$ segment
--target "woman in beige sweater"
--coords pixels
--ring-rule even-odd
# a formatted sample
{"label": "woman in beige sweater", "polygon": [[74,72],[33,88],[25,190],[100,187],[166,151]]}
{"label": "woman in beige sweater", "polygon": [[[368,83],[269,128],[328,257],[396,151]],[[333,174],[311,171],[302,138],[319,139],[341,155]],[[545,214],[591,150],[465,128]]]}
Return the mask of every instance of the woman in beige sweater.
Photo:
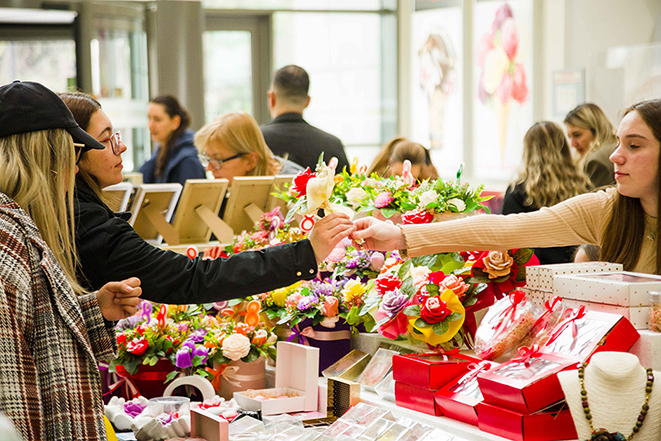
{"label": "woman in beige sweater", "polygon": [[355,240],[364,240],[367,247],[378,250],[405,249],[410,256],[466,250],[504,250],[522,247],[545,247],[577,245],[587,243],[601,246],[600,260],[624,264],[624,270],[661,274],[661,248],[658,244],[661,226],[657,221],[660,215],[660,188],[661,98],[638,103],[627,109],[618,130],[618,144],[610,159],[614,165],[617,187],[575,197],[549,208],[543,208],[536,212],[504,216],[486,215],[448,222],[422,225],[403,225],[399,227],[367,217],[356,222],[357,230],[352,236]]}

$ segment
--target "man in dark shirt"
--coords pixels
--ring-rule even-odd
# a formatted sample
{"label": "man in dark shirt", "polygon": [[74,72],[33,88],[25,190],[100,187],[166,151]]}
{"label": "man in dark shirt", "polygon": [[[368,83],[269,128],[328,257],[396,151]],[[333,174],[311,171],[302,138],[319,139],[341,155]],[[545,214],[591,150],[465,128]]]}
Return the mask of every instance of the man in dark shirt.
{"label": "man in dark shirt", "polygon": [[349,165],[342,143],[338,138],[307,123],[303,118],[303,110],[309,105],[310,99],[308,95],[309,85],[309,76],[303,68],[293,65],[288,65],[278,70],[274,77],[271,89],[268,93],[271,116],[275,119],[261,127],[266,143],[275,155],[283,157],[288,154],[287,159],[314,171],[318,158],[323,151],[326,163],[333,157],[338,158],[338,172]]}

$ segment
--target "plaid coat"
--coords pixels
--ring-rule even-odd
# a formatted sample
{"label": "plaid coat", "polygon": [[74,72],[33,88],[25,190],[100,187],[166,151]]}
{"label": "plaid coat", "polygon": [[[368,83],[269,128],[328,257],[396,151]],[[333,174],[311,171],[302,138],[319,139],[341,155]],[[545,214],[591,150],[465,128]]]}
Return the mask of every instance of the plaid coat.
{"label": "plaid coat", "polygon": [[76,297],[61,268],[28,214],[4,194],[0,192],[0,411],[9,417],[25,440],[106,440],[100,378],[96,360],[107,360],[116,356],[116,341],[113,329],[103,319],[94,293]]}

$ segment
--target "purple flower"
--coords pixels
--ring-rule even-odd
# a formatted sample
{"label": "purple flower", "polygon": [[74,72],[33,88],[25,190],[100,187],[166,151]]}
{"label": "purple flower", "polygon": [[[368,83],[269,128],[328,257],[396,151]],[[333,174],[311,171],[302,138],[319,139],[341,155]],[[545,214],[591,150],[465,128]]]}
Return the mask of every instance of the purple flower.
{"label": "purple flower", "polygon": [[318,302],[318,298],[315,296],[305,296],[307,297],[303,297],[298,301],[297,306],[298,310],[302,311],[306,310],[310,308],[317,302]]}
{"label": "purple flower", "polygon": [[124,412],[132,418],[134,418],[140,414],[141,414],[143,410],[148,406],[141,404],[137,402],[130,401],[125,403],[124,408]]}
{"label": "purple flower", "polygon": [[176,356],[176,361],[175,366],[180,369],[184,369],[192,367],[192,362],[191,349],[187,347],[183,347],[177,351]]}
{"label": "purple flower", "polygon": [[386,292],[383,297],[383,299],[380,307],[390,318],[395,317],[399,313],[405,308],[409,298],[398,289],[395,290]]}
{"label": "purple flower", "polygon": [[312,291],[315,295],[319,297],[323,297],[331,295],[334,291],[335,287],[330,283],[318,283],[313,285],[312,290]]}
{"label": "purple flower", "polygon": [[194,341],[190,339],[188,339],[184,341],[182,345],[182,348],[186,348],[190,351],[196,350],[195,349],[196,346]]}
{"label": "purple flower", "polygon": [[187,339],[187,340],[192,341],[195,343],[199,343],[203,342],[205,337],[208,332],[206,329],[201,328],[195,330],[191,332]]}
{"label": "purple flower", "polygon": [[172,414],[162,414],[157,417],[157,420],[164,426],[172,422],[173,418]]}
{"label": "purple flower", "polygon": [[209,348],[206,347],[202,345],[198,346],[197,346],[193,353],[193,357],[198,356],[202,357],[202,362],[197,364],[200,365],[206,364],[208,358]]}
{"label": "purple flower", "polygon": [[135,329],[140,322],[142,321],[142,317],[138,315],[135,315],[121,320],[116,324],[116,329],[120,331],[130,329]]}
{"label": "purple flower", "polygon": [[178,332],[182,332],[182,333],[187,331],[189,327],[189,324],[185,322],[180,322],[177,327],[178,331]]}

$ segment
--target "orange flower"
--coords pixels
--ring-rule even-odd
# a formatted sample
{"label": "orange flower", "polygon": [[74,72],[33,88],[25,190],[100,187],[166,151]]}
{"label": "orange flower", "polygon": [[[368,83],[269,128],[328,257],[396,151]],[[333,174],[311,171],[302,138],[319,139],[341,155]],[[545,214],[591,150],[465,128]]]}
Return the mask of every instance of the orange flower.
{"label": "orange flower", "polygon": [[344,179],[342,175],[336,175],[334,178],[335,183],[339,183],[343,182]]}
{"label": "orange flower", "polygon": [[507,252],[491,251],[483,259],[485,270],[488,274],[490,279],[497,279],[497,278],[509,275],[511,271],[511,267],[514,263],[514,259]]}

